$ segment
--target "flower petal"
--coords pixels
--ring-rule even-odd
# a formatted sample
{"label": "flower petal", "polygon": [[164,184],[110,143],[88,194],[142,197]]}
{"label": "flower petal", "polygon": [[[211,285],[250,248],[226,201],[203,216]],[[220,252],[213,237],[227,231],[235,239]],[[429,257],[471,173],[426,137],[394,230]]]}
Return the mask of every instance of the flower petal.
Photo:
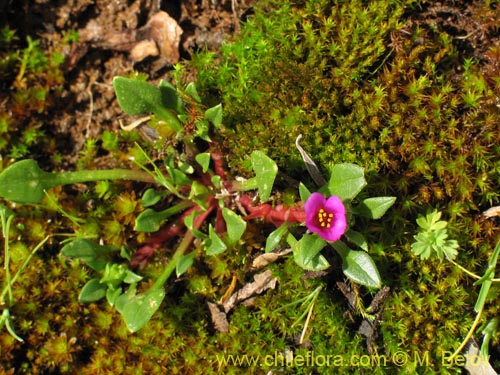
{"label": "flower petal", "polygon": [[[345,233],[347,226],[345,208],[340,198],[336,196],[332,196],[327,199],[320,193],[312,193],[304,206],[306,213],[306,225],[311,231],[316,233],[325,240],[333,242],[338,240]],[[318,212],[322,209],[327,213],[333,215],[333,219],[328,227],[321,226],[318,219]]]}
{"label": "flower petal", "polygon": [[315,192],[310,195],[304,206],[306,214],[306,226],[311,230],[315,232],[321,228],[316,225],[317,219],[317,214],[320,209],[324,207],[326,200],[324,196],[319,193]]}

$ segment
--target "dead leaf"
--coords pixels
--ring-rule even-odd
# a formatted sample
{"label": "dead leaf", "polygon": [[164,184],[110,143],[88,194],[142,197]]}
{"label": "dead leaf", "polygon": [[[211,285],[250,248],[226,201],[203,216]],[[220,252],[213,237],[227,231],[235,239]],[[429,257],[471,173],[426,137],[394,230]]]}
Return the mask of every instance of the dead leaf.
{"label": "dead leaf", "polygon": [[[138,35],[142,41],[133,48],[131,52],[131,58],[135,61],[139,61],[148,56],[152,56],[161,55],[169,65],[173,65],[178,62],[180,57],[179,48],[180,39],[183,31],[176,21],[165,12],[161,11],[151,17],[151,18],[143,29],[141,29]],[[155,41],[156,49],[152,46],[151,41]]]}
{"label": "dead leaf", "polygon": [[212,323],[213,323],[216,330],[216,331],[221,332],[229,332],[229,322],[228,324],[226,313],[220,310],[218,305],[210,302],[207,302],[210,311]]}
{"label": "dead leaf", "polygon": [[130,53],[131,59],[136,62],[142,61],[144,59],[149,56],[159,56],[159,51],[156,42],[153,40],[145,40],[136,44],[132,49]]}
{"label": "dead leaf", "polygon": [[497,373],[488,361],[488,360],[481,356],[478,345],[474,339],[471,339],[465,353],[462,354],[466,357],[466,362],[464,366],[466,370],[468,370],[471,375],[497,375]]}
{"label": "dead leaf", "polygon": [[493,217],[500,216],[500,206],[494,206],[483,212],[483,216],[487,218],[491,218]]}
{"label": "dead leaf", "polygon": [[226,314],[235,306],[239,304],[243,301],[257,294],[260,294],[265,291],[269,289],[273,289],[276,287],[277,279],[272,277],[272,273],[269,269],[259,274],[254,275],[254,281],[247,284],[239,290],[231,295],[222,305]]}
{"label": "dead leaf", "polygon": [[265,253],[258,256],[253,260],[251,268],[255,269],[259,269],[263,268],[279,259],[279,258],[292,252],[292,250],[290,249],[286,249],[282,251],[277,253],[275,252]]}

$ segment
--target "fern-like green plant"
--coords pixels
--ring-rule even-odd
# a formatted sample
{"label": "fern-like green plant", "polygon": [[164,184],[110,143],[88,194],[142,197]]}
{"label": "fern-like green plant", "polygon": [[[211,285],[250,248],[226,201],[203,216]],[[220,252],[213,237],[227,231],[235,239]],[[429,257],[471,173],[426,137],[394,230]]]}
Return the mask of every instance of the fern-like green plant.
{"label": "fern-like green plant", "polygon": [[415,241],[410,245],[414,254],[421,257],[421,259],[426,259],[430,257],[433,252],[435,252],[437,257],[441,260],[445,258],[453,260],[457,255],[458,244],[456,240],[448,239],[447,226],[447,222],[439,219],[441,218],[441,212],[435,210],[423,216],[419,216],[416,221],[419,227],[419,233],[414,236]]}

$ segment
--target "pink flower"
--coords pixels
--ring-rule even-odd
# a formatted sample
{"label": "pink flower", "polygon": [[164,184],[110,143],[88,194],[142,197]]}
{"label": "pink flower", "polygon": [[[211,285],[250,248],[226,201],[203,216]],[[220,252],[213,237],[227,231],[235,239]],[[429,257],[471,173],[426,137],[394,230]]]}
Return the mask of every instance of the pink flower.
{"label": "pink flower", "polygon": [[305,204],[306,220],[306,225],[309,230],[316,233],[322,238],[328,241],[338,241],[346,230],[347,226],[345,208],[340,198],[336,196],[332,196],[327,199],[321,194],[316,192],[311,194]]}

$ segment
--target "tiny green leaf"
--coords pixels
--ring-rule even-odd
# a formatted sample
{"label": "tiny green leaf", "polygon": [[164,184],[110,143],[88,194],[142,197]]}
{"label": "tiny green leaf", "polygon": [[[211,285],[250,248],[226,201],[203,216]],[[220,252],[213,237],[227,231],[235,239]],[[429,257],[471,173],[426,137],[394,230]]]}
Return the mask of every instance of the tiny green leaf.
{"label": "tiny green leaf", "polygon": [[309,197],[311,194],[311,193],[305,185],[301,182],[299,184],[299,192],[300,198],[302,202],[306,202]]}
{"label": "tiny green leaf", "polygon": [[195,217],[201,213],[200,211],[194,210],[184,218],[184,223],[185,225],[191,232],[196,238],[205,238],[207,234],[205,234],[199,230],[194,228],[194,221]]}
{"label": "tiny green leaf", "polygon": [[93,302],[101,299],[106,296],[107,286],[99,282],[99,279],[95,278],[88,281],[84,286],[81,291],[79,295],[79,301],[85,303],[89,302]]}
{"label": "tiny green leaf", "polygon": [[212,142],[209,136],[210,124],[208,123],[210,122],[205,119],[201,118],[202,119],[197,119],[194,124],[196,129],[196,131],[194,134],[194,136],[198,137],[208,142]]}
{"label": "tiny green leaf", "polygon": [[195,84],[192,82],[190,82],[186,87],[184,92],[198,103],[201,103],[201,99],[197,91]]}
{"label": "tiny green leaf", "polygon": [[194,251],[190,253],[182,256],[176,264],[176,273],[177,277],[179,277],[187,271],[192,265],[194,261],[195,255],[196,257],[196,251]]}
{"label": "tiny green leaf", "polygon": [[185,201],[177,204],[164,210],[160,211],[155,211],[149,208],[140,213],[136,218],[136,222],[134,228],[135,231],[150,232],[155,232],[159,230],[163,221],[175,214],[183,210],[191,205],[191,202]]}
{"label": "tiny green leaf", "polygon": [[351,280],[359,284],[369,287],[380,288],[381,284],[380,276],[377,268],[372,258],[364,251],[357,251],[349,249],[342,241],[337,241],[331,244],[342,258],[343,262],[342,265],[343,273]]}
{"label": "tiny green leaf", "polygon": [[269,234],[268,238],[266,240],[265,252],[267,253],[273,251],[280,242],[283,236],[287,233],[289,224],[285,222],[278,228]]}
{"label": "tiny green leaf", "polygon": [[141,203],[144,208],[149,207],[157,203],[165,196],[165,192],[159,192],[152,188],[148,188],[144,193],[141,199]]}
{"label": "tiny green leaf", "polygon": [[108,288],[106,291],[106,297],[107,301],[110,306],[114,306],[117,298],[122,294],[122,289],[120,288],[112,289],[114,288],[109,287]]}
{"label": "tiny green leaf", "polygon": [[17,162],[11,165],[1,172],[0,177],[0,197],[16,203],[27,203],[38,204],[43,198],[46,190],[54,186],[53,175],[40,169],[36,161],[29,159]]}
{"label": "tiny green leaf", "polygon": [[226,244],[224,242],[215,232],[212,225],[210,223],[209,228],[209,240],[207,241],[209,245],[206,249],[206,251],[207,255],[211,255],[211,256],[220,254],[224,252],[227,248]]}
{"label": "tiny green leaf", "polygon": [[185,114],[182,101],[180,97],[176,88],[171,84],[167,81],[162,80],[159,85],[160,92],[163,106],[166,108],[174,110],[179,115]]}
{"label": "tiny green leaf", "polygon": [[163,107],[163,105],[161,90],[157,87],[147,82],[123,77],[115,77],[113,80],[113,85],[119,105],[124,112],[130,115],[137,115],[146,113],[155,112],[158,107]]}
{"label": "tiny green leaf", "polygon": [[428,259],[434,253],[438,259],[443,260],[445,257],[452,260],[457,256],[459,247],[457,241],[448,239],[447,228],[446,230],[447,222],[440,220],[441,212],[435,211],[426,214],[426,216],[419,216],[416,221],[420,228],[418,234],[414,236],[415,241],[411,244],[411,248],[414,254],[421,257],[421,259]]}
{"label": "tiny green leaf", "polygon": [[96,271],[103,271],[105,268],[109,260],[108,255],[112,252],[116,251],[118,249],[108,246],[99,245],[89,240],[81,238],[77,238],[64,246],[61,250],[61,254],[64,256],[83,260],[87,265]]}
{"label": "tiny green leaf", "polygon": [[138,282],[142,280],[143,278],[142,276],[138,275],[132,271],[128,269],[126,269],[125,273],[125,277],[123,278],[123,282],[129,284],[137,283]]}
{"label": "tiny green leaf", "polygon": [[148,208],[137,216],[135,225],[134,230],[144,232],[155,232],[159,230],[161,226],[161,224],[168,216],[165,211],[158,212]]}
{"label": "tiny green leaf", "polygon": [[[316,234],[310,234],[302,236],[302,238],[291,245],[295,262],[303,269],[314,271],[318,271],[326,269],[330,266],[328,262],[320,252],[326,245],[326,242]],[[286,240],[290,243],[290,239]]]}
{"label": "tiny green leaf", "polygon": [[278,170],[277,164],[264,153],[257,150],[252,152],[251,159],[252,167],[256,175],[256,181],[261,201],[265,201],[269,199],[272,189]]}
{"label": "tiny green leaf", "polygon": [[360,233],[351,229],[349,229],[344,235],[346,236],[348,240],[358,246],[365,251],[368,251],[368,244],[366,238]]}
{"label": "tiny green leaf", "polygon": [[347,163],[340,164],[336,164],[332,169],[330,179],[326,188],[329,194],[332,195],[338,196],[342,201],[354,199],[357,195],[366,185],[366,181],[364,177],[364,172],[363,168],[355,164]]}
{"label": "tiny green leaf", "polygon": [[207,172],[207,171],[209,167],[211,158],[210,153],[200,153],[195,156],[195,159],[202,168],[202,172],[204,173]]}
{"label": "tiny green leaf", "polygon": [[222,208],[222,214],[224,219],[226,223],[228,237],[230,242],[233,243],[237,242],[241,237],[245,231],[247,224],[244,219],[231,210],[227,208]]}
{"label": "tiny green leaf", "polygon": [[209,192],[207,186],[197,181],[193,181],[191,185],[191,191],[190,189],[189,199],[196,203],[199,206],[203,209],[207,209],[207,199],[209,195]]}
{"label": "tiny green leaf", "polygon": [[222,104],[219,104],[215,106],[206,110],[205,113],[205,117],[213,124],[216,129],[219,129],[222,123],[222,117],[223,119],[222,112]]}
{"label": "tiny green leaf", "polygon": [[131,332],[135,332],[142,328],[151,318],[160,306],[165,296],[165,292],[163,288],[156,288],[154,287],[143,293],[137,294],[135,292],[135,287],[131,286],[126,293],[119,296],[115,301],[115,305],[117,309],[123,317],[127,327]]}
{"label": "tiny green leaf", "polygon": [[182,131],[182,127],[177,117],[169,111],[168,107],[165,107],[164,98],[161,89],[147,82],[123,77],[115,77],[113,80],[113,85],[119,105],[125,113],[132,115],[137,115],[147,113],[154,113],[163,120],[177,132]]}
{"label": "tiny green leaf", "polygon": [[374,197],[363,200],[357,207],[353,207],[353,212],[358,215],[373,219],[378,219],[383,216],[388,209],[393,205],[396,200],[396,197]]}

